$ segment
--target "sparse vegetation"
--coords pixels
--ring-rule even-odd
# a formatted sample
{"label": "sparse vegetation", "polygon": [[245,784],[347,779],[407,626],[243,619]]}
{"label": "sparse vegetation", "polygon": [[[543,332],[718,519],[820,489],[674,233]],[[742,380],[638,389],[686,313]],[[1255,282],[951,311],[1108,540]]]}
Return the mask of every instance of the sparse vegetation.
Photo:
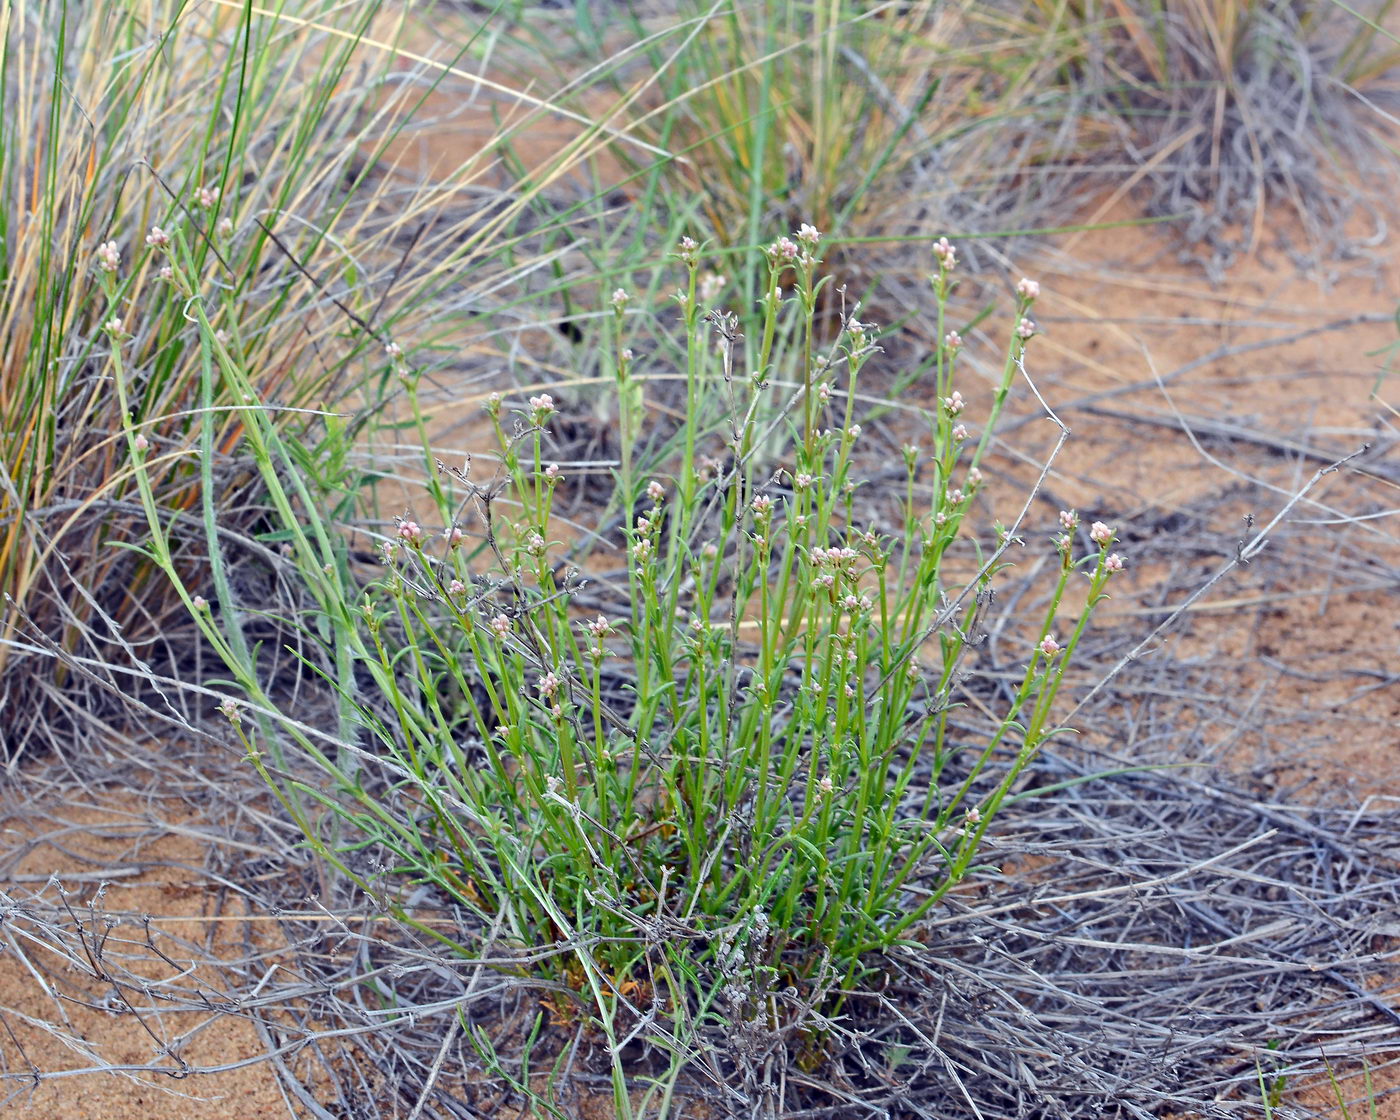
{"label": "sparse vegetation", "polygon": [[[1315,261],[1335,249],[1385,147],[1373,110],[1391,104],[1397,62],[1387,4],[1074,2],[625,6],[604,19],[592,8],[348,5],[39,0],[0,8],[0,691],[5,762],[91,772],[81,745],[163,733],[200,746],[204,769],[259,788],[257,810],[209,809],[263,865],[220,868],[219,882],[277,908],[279,975],[250,968],[218,995],[168,936],[110,937],[125,918],[42,891],[0,897],[0,927],[51,998],[77,1001],[51,960],[107,985],[156,1042],[159,1071],[185,1076],[184,1031],[153,1029],[162,1008],[239,1013],[258,1026],[293,1109],[312,1115],[581,1115],[580,1086],[617,1117],[1183,1115],[1215,1106],[1280,1118],[1325,1074],[1343,1114],[1358,1114],[1334,1072],[1361,1068],[1367,1115],[1379,1108],[1373,1069],[1395,1050],[1393,911],[1400,902],[1393,813],[1367,806],[1298,808],[1136,750],[1141,725],[1212,750],[1188,661],[1141,669],[1137,659],[1305,509],[1389,547],[1387,509],[1320,498],[1320,483],[1345,469],[1390,486],[1395,473],[1374,458],[1302,448],[1321,470],[1271,487],[1276,511],[1223,550],[1204,527],[1187,576],[1159,576],[1161,537],[1131,506],[1075,513],[1062,408],[1039,372],[1041,287],[1011,265],[1037,230],[1091,231],[1129,198],[1212,270],[1265,245],[1287,204]],[[1135,578],[1160,580],[1159,599],[1135,608],[1107,600]],[[28,1056],[0,1074],[15,1092],[50,1075]],[[1156,672],[1150,695],[1111,694],[1121,674]]]}

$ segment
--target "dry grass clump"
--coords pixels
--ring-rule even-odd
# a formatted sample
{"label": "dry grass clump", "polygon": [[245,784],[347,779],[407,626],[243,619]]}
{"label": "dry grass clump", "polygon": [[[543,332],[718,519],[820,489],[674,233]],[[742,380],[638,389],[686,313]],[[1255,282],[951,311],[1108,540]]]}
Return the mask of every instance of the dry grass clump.
{"label": "dry grass clump", "polygon": [[[831,263],[844,276],[870,281],[876,273],[907,271],[907,259],[876,248],[949,233],[1004,236],[1063,219],[1066,197],[1135,193],[1150,214],[1179,221],[1185,246],[1209,245],[1201,260],[1216,277],[1232,257],[1279,233],[1268,211],[1283,207],[1304,224],[1306,244],[1293,247],[1301,259],[1329,255],[1359,234],[1347,225],[1359,200],[1381,185],[1369,170],[1392,166],[1386,126],[1398,104],[1396,37],[1385,26],[1391,4],[1380,0],[1353,8],[1320,0],[1070,0],[859,5],[843,2],[756,6],[740,3],[643,5],[605,23],[531,8],[518,37],[532,46],[521,65],[601,63],[620,89],[653,88],[627,116],[685,158],[669,163],[634,162],[638,199],[647,213],[676,201],[695,212],[696,228],[724,247],[756,246],[773,224],[813,221],[846,250]],[[745,298],[752,299],[758,277],[742,277]]]}
{"label": "dry grass clump", "polygon": [[[238,408],[254,396],[274,426],[301,454],[333,517],[349,513],[365,478],[348,451],[399,391],[413,345],[434,342],[444,292],[480,313],[512,299],[539,261],[517,223],[540,186],[500,170],[505,129],[429,175],[406,164],[414,114],[429,94],[464,82],[457,58],[426,59],[417,27],[377,3],[349,7],[316,1],[279,14],[231,5],[42,2],[4,9],[0,181],[0,582],[0,695],[7,714],[0,754],[12,761],[56,732],[104,716],[122,696],[187,669],[195,642],[188,611],[196,594],[220,606],[207,581],[207,542],[242,563],[253,601],[275,602],[281,541],[267,524],[262,482],[241,456],[246,427]],[[176,586],[156,575],[146,555],[132,454],[137,439],[180,577]],[[214,357],[218,349],[236,353],[249,384],[232,387]],[[119,350],[126,370],[131,411],[123,413],[112,381],[111,358]],[[595,133],[587,132],[548,161],[551,172],[566,171]],[[512,130],[546,113],[546,102],[522,95]],[[194,287],[173,285],[168,264],[178,242]],[[568,240],[567,223],[555,223],[554,240]],[[196,303],[211,329],[200,334]]]}
{"label": "dry grass clump", "polygon": [[[1383,25],[1392,6],[1388,0],[1350,7],[1321,0],[1115,0],[1111,2],[1032,0],[998,7],[997,25],[1010,35],[1036,35],[1061,44],[1066,62],[1057,73],[1066,106],[1091,125],[1079,145],[1086,159],[1113,167],[1116,193],[1136,192],[1149,213],[1183,217],[1182,239],[1217,279],[1232,259],[1277,236],[1279,208],[1302,224],[1307,243],[1292,247],[1302,260],[1330,257],[1357,233],[1347,225],[1366,193],[1380,187],[1379,169],[1394,167],[1386,122],[1400,103],[1397,39]],[[1118,182],[1124,162],[1131,174]]]}

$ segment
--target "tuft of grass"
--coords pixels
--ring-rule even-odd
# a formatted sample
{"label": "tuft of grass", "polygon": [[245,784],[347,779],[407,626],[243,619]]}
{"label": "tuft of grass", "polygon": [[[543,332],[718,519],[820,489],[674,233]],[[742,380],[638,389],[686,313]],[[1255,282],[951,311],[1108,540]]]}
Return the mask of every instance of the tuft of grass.
{"label": "tuft of grass", "polygon": [[[235,596],[227,585],[210,591],[211,571],[280,596],[285,535],[269,528],[264,483],[241,455],[250,397],[302,465],[328,463],[398,409],[409,342],[435,347],[444,327],[430,326],[446,293],[481,313],[510,300],[540,263],[540,241],[521,232],[520,218],[548,180],[586,159],[601,130],[591,125],[549,155],[547,168],[502,169],[502,153],[512,135],[555,110],[547,101],[491,84],[512,118],[455,162],[424,172],[412,164],[414,125],[428,103],[468,81],[480,42],[467,34],[448,58],[424,55],[424,23],[377,2],[346,6],[319,0],[293,7],[163,0],[93,4],[39,0],[5,7],[0,25],[0,423],[0,687],[8,713],[0,752],[13,763],[35,740],[53,742],[55,728],[111,713],[100,693],[132,695],[131,677],[177,676],[190,655],[189,605],[199,589],[215,609]],[[143,486],[157,505],[175,584],[160,576],[144,548]],[[353,456],[340,454],[328,517],[348,516],[364,477]],[[219,354],[235,355],[248,380],[236,388],[217,374]],[[118,354],[127,378],[120,395],[110,373]],[[182,279],[167,275],[178,239]],[[567,222],[556,222],[551,237],[567,242]]]}
{"label": "tuft of grass", "polygon": [[[275,700],[276,684],[250,654],[238,611],[197,617],[244,694],[222,706],[249,757],[320,856],[420,933],[544,987],[543,1005],[555,1020],[580,1021],[607,1039],[618,1115],[636,1115],[623,1054],[637,1040],[668,1056],[672,1085],[698,1025],[729,1024],[740,1044],[776,1029],[796,1034],[809,1067],[823,1063],[828,1021],[852,991],[878,982],[882,953],[915,937],[919,921],[977,870],[980,845],[1031,759],[1057,734],[1056,700],[1093,610],[1120,565],[1109,527],[1062,512],[1053,586],[1028,635],[1020,676],[987,739],[970,743],[951,730],[954,690],[1030,501],[1007,529],[976,526],[983,454],[1035,327],[1028,316],[1038,288],[1023,282],[995,396],[973,421],[956,386],[961,339],[947,335],[934,374],[942,407],[926,417],[929,447],[903,449],[904,487],[893,508],[870,495],[853,472],[861,372],[880,352],[873,327],[847,315],[834,339],[819,339],[820,234],[808,226],[763,253],[767,298],[756,366],[739,367],[736,318],[704,307],[697,294],[702,246],[686,238],[678,248],[687,399],[677,430],[644,458],[622,458],[614,474],[620,528],[568,533],[552,508],[563,471],[548,461],[546,435],[560,416],[552,394],[487,402],[494,452],[459,467],[438,463],[433,489],[447,516],[435,531],[404,515],[381,548],[385,574],[366,588],[350,576],[342,540],[285,440],[255,403],[238,411],[312,610],[303,619],[322,652],[307,654],[340,696],[341,731],[312,728]],[[646,447],[646,416],[629,390],[640,362],[628,345],[625,297],[611,308],[621,446]],[[784,316],[796,316],[801,381],[788,387],[768,380]],[[419,921],[405,899],[408,885],[425,886],[463,916],[457,929]],[[220,375],[240,394],[252,386],[236,350],[212,347]],[[157,565],[179,578],[161,538],[161,506],[142,484]],[[950,293],[957,252],[941,241],[934,285],[940,308]],[[665,1116],[670,1089],[640,1112]],[[182,286],[190,251],[179,245],[175,275]],[[117,356],[111,373],[120,388],[129,378]]]}
{"label": "tuft of grass", "polygon": [[1375,105],[1395,102],[1400,49],[1382,24],[1394,2],[1382,0],[1356,8],[1324,0],[1116,0],[1103,4],[1072,0],[1029,0],[1002,15],[1006,31],[1061,41],[1067,60],[1057,77],[1088,119],[1108,124],[1117,138],[1093,146],[1098,158],[1129,159],[1138,168],[1118,190],[1140,185],[1151,213],[1191,214],[1185,240],[1213,242],[1217,271],[1238,251],[1252,252],[1276,228],[1280,207],[1301,223],[1314,255],[1332,256],[1357,193],[1354,180],[1377,161],[1391,159]]}
{"label": "tuft of grass", "polygon": [[638,133],[678,154],[672,161],[639,161],[636,150],[615,153],[632,174],[637,222],[663,228],[674,213],[726,257],[739,308],[748,309],[760,295],[763,270],[746,268],[769,230],[810,221],[831,236],[826,267],[846,281],[876,291],[877,261],[869,242],[925,244],[938,230],[995,230],[1027,222],[1047,199],[1064,200],[1060,160],[1069,155],[1050,76],[1061,59],[1056,43],[1038,36],[989,36],[981,5],[969,2],[862,5],[841,0],[761,6],[720,0],[669,7],[636,6],[614,22],[532,12],[536,33],[520,28],[524,65],[574,65],[600,57],[619,92],[649,88],[624,115]]}

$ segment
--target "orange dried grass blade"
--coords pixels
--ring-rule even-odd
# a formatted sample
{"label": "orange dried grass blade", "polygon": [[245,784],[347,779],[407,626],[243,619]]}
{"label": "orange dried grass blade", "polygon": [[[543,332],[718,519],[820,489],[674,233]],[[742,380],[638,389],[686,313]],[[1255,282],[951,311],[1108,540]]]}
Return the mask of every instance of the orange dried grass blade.
{"label": "orange dried grass blade", "polygon": [[1122,26],[1133,43],[1144,63],[1148,68],[1155,82],[1165,86],[1167,79],[1164,64],[1151,37],[1143,26],[1141,19],[1126,0],[1113,0],[1113,5]]}

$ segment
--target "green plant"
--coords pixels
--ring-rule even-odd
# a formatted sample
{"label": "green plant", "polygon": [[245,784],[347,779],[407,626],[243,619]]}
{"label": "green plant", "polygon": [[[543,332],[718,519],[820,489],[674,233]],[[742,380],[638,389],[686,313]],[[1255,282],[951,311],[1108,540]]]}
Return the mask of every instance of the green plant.
{"label": "green plant", "polygon": [[[858,378],[878,351],[872,327],[847,315],[836,338],[821,344],[815,331],[820,234],[809,226],[765,251],[768,291],[792,284],[790,298],[767,298],[758,365],[737,368],[734,317],[704,310],[697,296],[700,245],[680,244],[688,398],[680,426],[648,462],[622,460],[615,477],[624,530],[617,544],[588,533],[563,542],[551,507],[562,476],[546,454],[557,402],[542,392],[515,410],[497,396],[487,404],[498,447],[490,471],[438,464],[441,538],[404,516],[382,546],[386,574],[362,593],[346,571],[344,543],[324,516],[314,483],[258,406],[240,408],[250,446],[305,584],[326,653],[316,658],[340,695],[348,734],[317,731],[278,707],[231,614],[197,617],[251,703],[223,705],[252,760],[324,859],[378,896],[355,852],[374,847],[404,881],[432,885],[472,920],[456,931],[421,922],[393,898],[386,903],[405,921],[464,954],[518,955],[517,973],[550,982],[553,1014],[585,1019],[609,1039],[618,1114],[632,1115],[621,1049],[640,1032],[681,1061],[687,1030],[721,1021],[740,1031],[839,1007],[846,991],[879,973],[881,951],[917,935],[920,920],[976,869],[977,849],[1023,769],[1057,728],[1052,711],[1077,645],[1121,558],[1109,552],[1113,531],[1095,522],[1090,553],[1074,558],[1077,516],[1062,512],[1055,586],[1027,644],[1023,675],[992,736],[972,744],[951,723],[962,664],[1019,523],[986,539],[970,525],[991,432],[1036,327],[1026,316],[1039,288],[1024,280],[999,385],[976,438],[966,429],[956,375],[961,338],[948,331],[934,373],[940,406],[927,420],[932,454],[909,445],[894,533],[881,533],[855,473]],[[783,317],[796,318],[804,381],[778,390],[766,378]],[[626,402],[636,371],[620,294],[614,302],[617,393]],[[1075,577],[1087,578],[1087,598],[1062,646],[1053,633]],[[235,350],[210,345],[219,373],[237,396],[251,388]],[[160,507],[142,483],[156,564],[179,577],[160,539]],[[939,242],[936,298],[946,303],[957,254]],[[644,412],[621,405],[622,445],[641,443]],[[783,469],[757,468],[757,448],[778,444]],[[820,1061],[823,1031],[799,1021],[809,1040],[805,1061]],[[760,423],[760,400],[775,391],[780,404]],[[141,479],[145,449],[131,445]]]}
{"label": "green plant", "polygon": [[[1364,1092],[1363,1102],[1366,1106],[1366,1115],[1369,1120],[1379,1120],[1379,1106],[1380,1096],[1374,1083],[1370,1063],[1362,1060],[1362,1073]],[[1340,1081],[1330,1061],[1327,1065],[1327,1073],[1330,1087],[1341,1113],[1342,1120],[1352,1120],[1352,1112],[1347,1100]]]}
{"label": "green plant", "polygon": [[[1270,1068],[1267,1074],[1263,1063],[1256,1058],[1256,1071],[1261,1100],[1264,1106],[1266,1118],[1271,1118],[1281,1102],[1288,1083],[1287,1067],[1281,1068],[1277,1057],[1270,1057]],[[1271,1039],[1266,1045],[1266,1050],[1271,1056],[1279,1050],[1281,1044],[1278,1039]]]}

